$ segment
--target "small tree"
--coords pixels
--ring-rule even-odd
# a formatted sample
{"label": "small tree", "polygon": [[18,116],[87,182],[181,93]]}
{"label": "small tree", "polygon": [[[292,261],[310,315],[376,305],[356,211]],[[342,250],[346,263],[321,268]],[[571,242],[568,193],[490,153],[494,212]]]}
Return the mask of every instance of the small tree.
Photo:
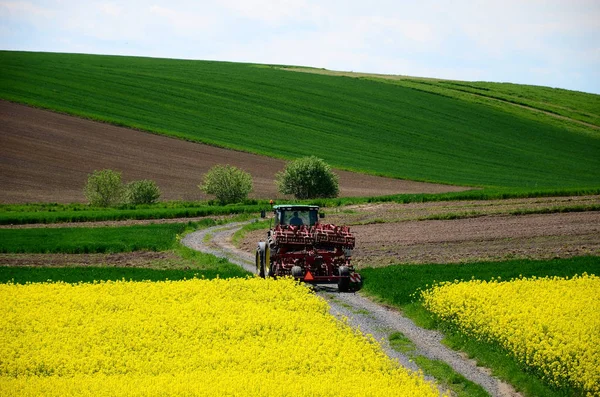
{"label": "small tree", "polygon": [[108,169],[99,171],[95,171],[91,174],[88,177],[87,183],[84,188],[84,194],[91,205],[105,207],[117,205],[122,203],[124,196],[124,188],[121,179],[121,173]]}
{"label": "small tree", "polygon": [[253,184],[251,175],[238,168],[228,165],[216,165],[209,170],[204,176],[204,183],[198,187],[206,194],[215,195],[217,200],[222,204],[241,202],[246,199],[248,195],[253,189]]}
{"label": "small tree", "polygon": [[126,189],[127,202],[131,204],[151,204],[156,202],[160,197],[161,193],[159,188],[155,182],[151,180],[139,180],[128,183]]}
{"label": "small tree", "polygon": [[284,171],[276,174],[276,181],[279,192],[283,194],[292,194],[299,199],[326,198],[337,197],[339,191],[338,176],[332,172],[330,167],[325,161],[314,156],[302,158],[289,162]]}

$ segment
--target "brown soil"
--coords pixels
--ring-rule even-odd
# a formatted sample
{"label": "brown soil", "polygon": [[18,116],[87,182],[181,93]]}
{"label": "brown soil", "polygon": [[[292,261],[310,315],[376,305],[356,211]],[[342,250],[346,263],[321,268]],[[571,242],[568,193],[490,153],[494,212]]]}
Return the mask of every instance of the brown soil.
{"label": "brown soil", "polygon": [[169,252],[158,252],[138,251],[138,252],[107,254],[0,254],[0,266],[24,266],[28,267],[47,266],[54,266],[58,267],[71,266],[98,266],[121,267],[176,268],[183,268],[187,265],[176,254]]}
{"label": "brown soil", "polygon": [[[209,168],[217,164],[228,164],[244,169],[253,175],[255,191],[250,196],[257,198],[279,198],[274,182],[276,172],[283,170],[285,161],[203,145],[55,113],[0,100],[0,203],[43,202],[85,202],[82,190],[88,175],[94,171],[107,168],[121,171],[125,181],[148,179],[155,180],[161,189],[163,200],[197,200],[206,199],[197,187]],[[339,175],[341,196],[371,196],[404,193],[433,193],[465,190],[465,188],[384,178],[336,170]]]}
{"label": "brown soil", "polygon": [[438,220],[367,225],[352,228],[358,242],[354,255],[354,262],[359,266],[378,266],[396,263],[454,263],[487,260],[500,260],[520,258],[545,259],[586,255],[600,255],[600,212],[512,216],[493,216],[445,221]]}
{"label": "brown soil", "polygon": [[[594,211],[571,213],[520,215],[510,215],[511,211],[522,209],[536,209],[551,208],[556,206],[594,204],[600,200],[600,196],[585,197],[506,200],[497,202],[481,201],[442,203],[384,204],[359,206],[341,211],[357,211],[327,214],[327,221],[338,224],[355,224],[351,229],[356,236],[357,244],[353,254],[353,262],[358,266],[382,266],[399,263],[457,263],[490,260],[494,261],[519,258],[546,259],[590,255],[600,256],[600,212]],[[255,231],[246,235],[241,243],[241,248],[250,252],[254,249],[257,241],[264,240],[265,231]],[[424,217],[448,213],[475,213],[473,218],[447,220],[418,220]],[[356,224],[362,222],[375,222],[367,224]]]}
{"label": "brown soil", "polygon": [[334,209],[327,214],[327,221],[336,224],[355,225],[375,223],[383,223],[430,219],[434,217],[456,218],[475,217],[485,215],[509,215],[521,211],[535,211],[552,210],[558,208],[583,207],[600,206],[600,194],[591,196],[556,197],[536,198],[527,198],[496,200],[483,200],[440,202],[414,203],[405,204],[389,203],[369,204],[350,206]]}

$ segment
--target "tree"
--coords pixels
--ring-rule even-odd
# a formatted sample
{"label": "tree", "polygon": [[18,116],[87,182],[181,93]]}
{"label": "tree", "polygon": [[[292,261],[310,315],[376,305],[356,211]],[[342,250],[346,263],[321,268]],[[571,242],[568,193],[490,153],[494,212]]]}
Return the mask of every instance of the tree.
{"label": "tree", "polygon": [[134,205],[141,204],[151,204],[156,202],[160,197],[161,193],[159,188],[155,182],[151,180],[139,180],[128,183],[126,189],[127,202]]}
{"label": "tree", "polygon": [[209,170],[204,176],[204,183],[198,187],[207,194],[215,195],[217,200],[222,204],[226,204],[240,202],[244,201],[253,189],[253,183],[251,175],[233,166],[227,165],[216,165]]}
{"label": "tree", "polygon": [[117,205],[123,203],[124,193],[124,187],[121,181],[121,173],[108,169],[94,172],[88,176],[88,180],[84,188],[84,194],[91,205],[105,207]]}
{"label": "tree", "polygon": [[314,156],[297,159],[288,163],[284,171],[277,173],[276,180],[279,192],[283,194],[292,194],[299,199],[326,198],[338,197],[339,191],[338,176],[332,172],[330,167],[325,161]]}

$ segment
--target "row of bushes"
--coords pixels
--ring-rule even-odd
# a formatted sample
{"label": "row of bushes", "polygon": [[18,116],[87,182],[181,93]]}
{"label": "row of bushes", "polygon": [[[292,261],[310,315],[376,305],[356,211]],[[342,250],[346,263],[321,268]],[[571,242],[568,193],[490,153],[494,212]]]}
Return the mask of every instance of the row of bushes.
{"label": "row of bushes", "polygon": [[[332,172],[330,166],[320,159],[313,156],[298,159],[289,163],[284,170],[276,175],[276,182],[279,192],[283,194],[292,194],[298,199],[327,198],[337,197],[339,191],[338,176]],[[89,203],[95,206],[106,207],[124,204],[153,204],[160,198],[161,193],[155,182],[150,180],[141,180],[123,184],[121,180],[121,173],[108,169],[95,172],[89,176],[84,192]],[[233,166],[227,165],[216,165],[204,175],[203,184],[198,186],[204,193],[215,196],[220,204],[240,203],[247,199],[248,195],[253,189],[253,182],[250,174]]]}
{"label": "row of bushes", "polygon": [[161,194],[160,190],[154,181],[150,180],[139,180],[124,184],[121,179],[121,173],[116,171],[105,169],[107,170],[95,171],[90,175],[84,189],[84,194],[91,205],[102,207],[114,206],[124,204],[132,204],[134,205],[155,203],[159,199]]}

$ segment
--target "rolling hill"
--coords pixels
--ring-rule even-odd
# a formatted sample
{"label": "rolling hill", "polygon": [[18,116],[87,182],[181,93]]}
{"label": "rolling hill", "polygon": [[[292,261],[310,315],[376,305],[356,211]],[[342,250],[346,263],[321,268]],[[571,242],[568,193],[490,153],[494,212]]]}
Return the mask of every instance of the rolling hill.
{"label": "rolling hill", "polygon": [[0,98],[97,120],[203,143],[285,159],[315,154],[338,168],[391,177],[458,185],[531,188],[579,188],[600,186],[600,163],[599,96],[541,87],[366,76],[333,76],[314,70],[309,73],[297,73],[282,67],[234,63],[90,55],[12,52],[2,51],[0,55]]}

